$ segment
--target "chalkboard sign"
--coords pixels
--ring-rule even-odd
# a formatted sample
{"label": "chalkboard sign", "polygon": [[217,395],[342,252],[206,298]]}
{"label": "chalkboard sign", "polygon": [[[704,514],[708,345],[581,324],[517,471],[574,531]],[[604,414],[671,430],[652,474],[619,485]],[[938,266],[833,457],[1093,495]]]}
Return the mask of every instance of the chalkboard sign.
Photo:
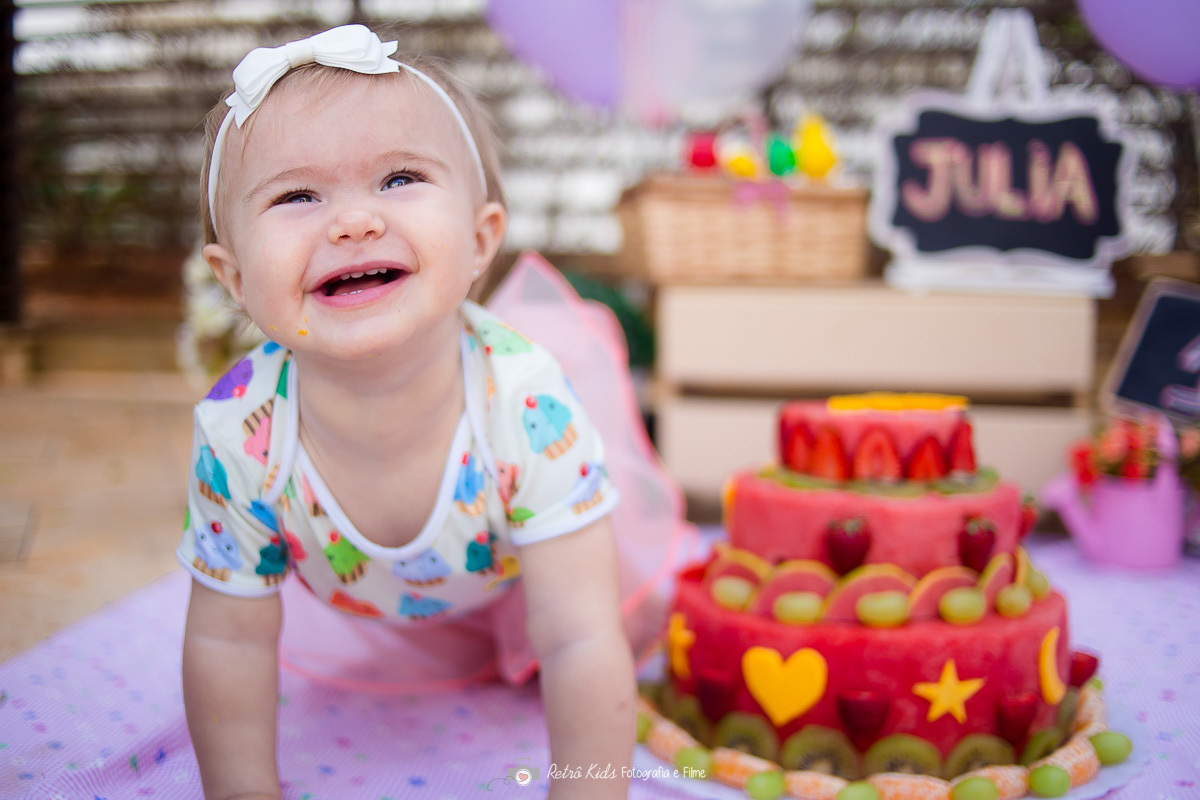
{"label": "chalkboard sign", "polygon": [[1012,117],[987,121],[945,111],[928,110],[919,114],[915,133],[895,136],[892,142],[897,166],[897,190],[892,225],[910,231],[917,252],[928,254],[975,246],[1006,252],[1024,248],[1059,256],[1070,261],[1086,263],[1096,260],[1100,238],[1120,236],[1121,222],[1117,208],[1117,170],[1123,146],[1102,137],[1096,117],[1075,116],[1053,121],[1026,121]]}
{"label": "chalkboard sign", "polygon": [[1114,259],[1128,253],[1126,188],[1133,172],[1133,153],[1112,125],[1089,109],[1012,108],[996,102],[981,106],[954,95],[923,93],[909,97],[899,117],[881,126],[881,161],[876,176],[869,215],[870,234],[900,262],[1019,265],[1042,269],[1051,283],[1067,274],[1066,289],[1074,272],[1084,271],[1081,286],[1109,284],[1108,269]]}
{"label": "chalkboard sign", "polygon": [[1177,420],[1194,423],[1200,420],[1200,285],[1165,279],[1156,279],[1146,289],[1135,314],[1122,340],[1122,344],[1106,381],[1102,399],[1111,410],[1128,404],[1158,410]]}

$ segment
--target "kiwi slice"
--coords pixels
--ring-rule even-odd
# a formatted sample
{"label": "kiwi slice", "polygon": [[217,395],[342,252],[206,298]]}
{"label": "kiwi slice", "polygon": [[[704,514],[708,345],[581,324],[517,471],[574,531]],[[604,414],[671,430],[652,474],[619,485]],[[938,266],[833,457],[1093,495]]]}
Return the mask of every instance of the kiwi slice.
{"label": "kiwi slice", "polygon": [[690,695],[681,695],[673,685],[667,684],[663,688],[660,696],[663,714],[674,722],[700,743],[707,747],[711,745],[712,724],[703,713],[697,698]]}
{"label": "kiwi slice", "polygon": [[779,742],[773,726],[762,717],[751,713],[732,711],[723,716],[713,731],[712,738],[713,747],[723,747],[740,750],[763,759],[774,761],[779,751]]}
{"label": "kiwi slice", "polygon": [[931,775],[941,775],[942,760],[938,749],[926,740],[907,734],[894,734],[878,741],[868,749],[865,755],[864,767],[867,774],[890,772]]}
{"label": "kiwi slice", "polygon": [[933,481],[930,485],[932,491],[947,495],[987,492],[994,488],[999,481],[998,473],[994,469],[988,468],[982,468],[973,475],[967,476],[954,476]]}
{"label": "kiwi slice", "polygon": [[836,488],[839,484],[833,481],[793,471],[783,467],[771,466],[761,470],[758,474],[762,479],[772,480],[790,488],[803,489],[823,489]]}
{"label": "kiwi slice", "polygon": [[785,770],[812,771],[835,775],[848,780],[854,780],[861,776],[860,760],[856,750],[844,734],[834,729],[818,725],[807,725],[785,741],[779,751],[778,762]]}
{"label": "kiwi slice", "polygon": [[1057,708],[1055,725],[1060,731],[1065,732],[1072,730],[1076,715],[1078,704],[1079,690],[1076,688],[1069,688],[1066,692],[1062,700]]}
{"label": "kiwi slice", "polygon": [[1063,738],[1063,733],[1058,727],[1052,726],[1037,732],[1030,737],[1019,759],[1019,763],[1024,766],[1028,766],[1045,757],[1057,749]]}
{"label": "kiwi slice", "polygon": [[863,494],[886,497],[903,498],[914,498],[924,496],[928,491],[928,486],[922,482],[906,481],[895,483],[886,483],[871,481],[852,481],[845,486],[847,490]]}
{"label": "kiwi slice", "polygon": [[943,768],[943,778],[952,779],[964,773],[988,766],[1013,764],[1015,760],[1014,749],[1010,744],[999,737],[987,734],[970,734],[961,740],[946,758]]}

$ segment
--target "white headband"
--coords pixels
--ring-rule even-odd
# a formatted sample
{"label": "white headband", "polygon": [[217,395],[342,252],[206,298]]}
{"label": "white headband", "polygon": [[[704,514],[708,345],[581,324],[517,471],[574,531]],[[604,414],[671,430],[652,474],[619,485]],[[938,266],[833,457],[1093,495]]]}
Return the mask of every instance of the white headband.
{"label": "white headband", "polygon": [[240,127],[261,104],[274,84],[291,69],[312,62],[365,74],[381,74],[396,73],[402,68],[428,85],[445,104],[456,120],[472,155],[484,196],[487,192],[486,178],[475,140],[454,101],[440,85],[420,70],[389,58],[399,48],[396,41],[383,43],[376,34],[363,25],[348,25],[333,28],[308,38],[273,48],[257,48],[248,53],[233,71],[235,90],[225,101],[230,108],[215,137],[208,175],[208,205],[214,233],[216,229],[215,210],[216,188],[224,142],[231,123]]}

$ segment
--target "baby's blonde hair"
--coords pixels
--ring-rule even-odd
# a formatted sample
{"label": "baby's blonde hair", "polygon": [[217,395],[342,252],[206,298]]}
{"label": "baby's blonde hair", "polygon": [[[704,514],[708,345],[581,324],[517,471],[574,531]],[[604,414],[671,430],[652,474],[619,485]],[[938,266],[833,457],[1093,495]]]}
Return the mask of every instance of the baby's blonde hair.
{"label": "baby's blonde hair", "polygon": [[[506,205],[499,174],[499,144],[491,116],[477,96],[451,75],[442,62],[427,56],[405,58],[404,63],[421,71],[445,90],[455,103],[475,141],[483,168],[486,185],[486,201]],[[354,81],[406,81],[424,91],[433,91],[429,86],[406,70],[380,75],[365,75],[353,71],[311,63],[292,69],[274,84],[271,93],[291,85],[311,91],[316,98],[341,91]],[[210,167],[217,133],[229,109],[224,100],[231,90],[209,111],[204,120],[204,139],[205,157],[201,172],[200,213],[204,244],[216,243],[218,238],[207,200]],[[244,143],[257,115],[248,118],[242,129]],[[218,214],[222,207],[222,193],[219,186],[215,206]]]}

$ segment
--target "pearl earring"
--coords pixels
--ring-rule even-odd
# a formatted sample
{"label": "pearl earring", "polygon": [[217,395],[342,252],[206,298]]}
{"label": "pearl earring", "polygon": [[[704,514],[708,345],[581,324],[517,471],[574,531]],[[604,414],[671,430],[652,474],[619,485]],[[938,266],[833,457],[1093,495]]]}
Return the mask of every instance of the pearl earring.
{"label": "pearl earring", "polygon": [[474,279],[478,278],[479,274],[479,269],[477,268],[473,270],[472,275],[472,279]]}

